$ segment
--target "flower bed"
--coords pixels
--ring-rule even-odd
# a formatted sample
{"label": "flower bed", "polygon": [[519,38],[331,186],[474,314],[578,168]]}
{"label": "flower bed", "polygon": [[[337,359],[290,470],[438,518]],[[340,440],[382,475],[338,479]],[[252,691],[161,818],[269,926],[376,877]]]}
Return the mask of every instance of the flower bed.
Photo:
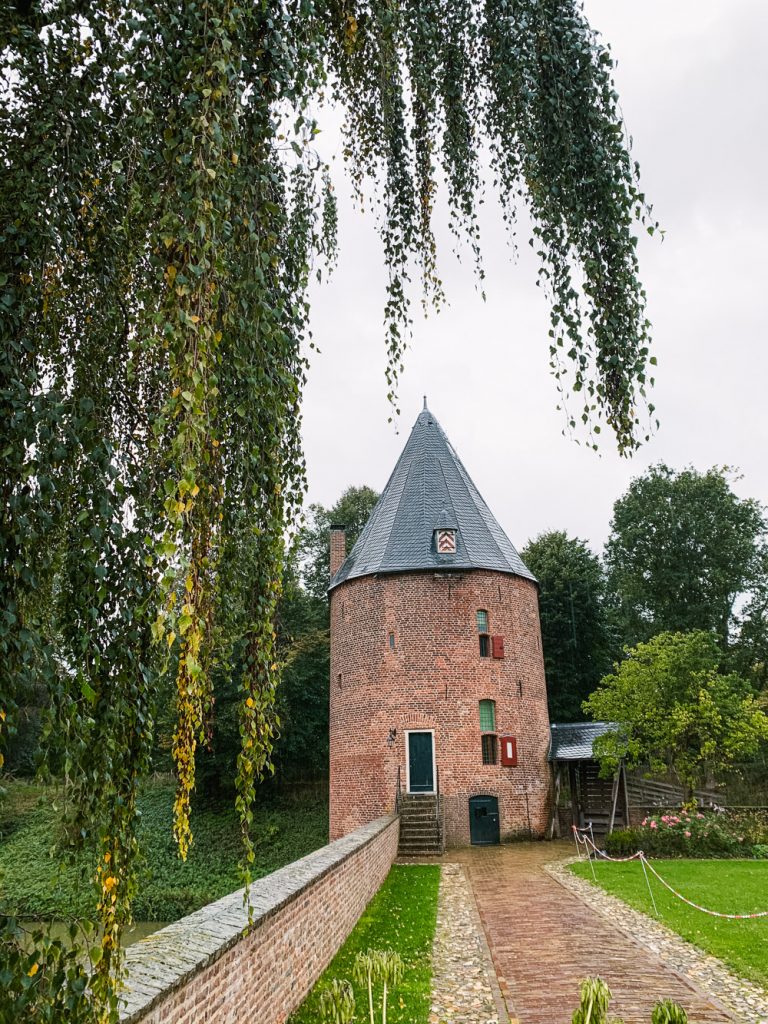
{"label": "flower bed", "polygon": [[623,856],[642,850],[649,856],[707,858],[715,857],[768,858],[768,817],[762,812],[705,812],[684,808],[680,810],[650,815],[638,826],[616,831],[605,837],[605,849],[609,854]]}

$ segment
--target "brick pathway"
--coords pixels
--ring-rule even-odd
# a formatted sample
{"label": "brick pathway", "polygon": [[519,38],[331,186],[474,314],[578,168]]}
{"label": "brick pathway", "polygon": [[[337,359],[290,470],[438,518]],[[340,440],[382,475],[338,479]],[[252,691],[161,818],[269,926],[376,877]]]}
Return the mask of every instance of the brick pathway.
{"label": "brick pathway", "polygon": [[445,859],[463,864],[469,876],[511,1020],[527,1024],[568,1024],[577,1005],[579,980],[598,974],[607,981],[613,993],[610,1012],[630,1024],[649,1024],[653,1005],[659,998],[670,998],[682,1005],[696,1024],[720,1024],[734,1019],[727,1011],[602,916],[596,913],[541,868],[543,864],[573,852],[567,844],[527,843],[453,851]]}

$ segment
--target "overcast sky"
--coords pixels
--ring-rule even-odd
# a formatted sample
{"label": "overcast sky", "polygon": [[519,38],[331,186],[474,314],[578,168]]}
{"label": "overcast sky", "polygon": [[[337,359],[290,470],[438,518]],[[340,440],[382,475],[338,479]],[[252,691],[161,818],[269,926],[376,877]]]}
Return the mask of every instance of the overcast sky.
{"label": "overcast sky", "polygon": [[630,460],[619,458],[605,430],[600,456],[562,436],[564,422],[548,367],[548,309],[525,241],[516,263],[507,245],[496,205],[488,201],[481,216],[487,301],[478,296],[469,263],[457,264],[443,229],[441,269],[450,305],[438,316],[417,320],[400,387],[402,417],[391,426],[384,378],[383,265],[372,219],[353,210],[340,169],[340,260],[331,282],[312,290],[312,330],[321,354],[314,354],[303,408],[310,500],[331,505],[349,484],[383,488],[422,405],[423,394],[495,515],[517,548],[545,529],[562,528],[600,549],[607,535],[613,502],[648,465],[663,460],[674,467],[732,465],[743,473],[736,490],[768,504],[768,455],[766,297],[768,290],[768,181],[766,133],[768,123],[767,0],[587,0],[585,10],[618,59],[617,83],[643,185],[667,236],[640,241],[641,271],[646,287],[658,366],[654,398],[662,425],[657,435]]}

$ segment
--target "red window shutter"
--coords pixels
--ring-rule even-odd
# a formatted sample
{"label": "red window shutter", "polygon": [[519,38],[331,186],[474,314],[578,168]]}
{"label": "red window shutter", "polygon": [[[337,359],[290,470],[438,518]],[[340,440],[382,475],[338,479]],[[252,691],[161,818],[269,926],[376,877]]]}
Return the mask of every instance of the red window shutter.
{"label": "red window shutter", "polygon": [[504,640],[503,636],[492,636],[492,656],[496,659],[504,659]]}
{"label": "red window shutter", "polygon": [[504,766],[516,767],[518,763],[517,756],[517,742],[515,737],[506,735],[500,737],[501,757],[501,764]]}

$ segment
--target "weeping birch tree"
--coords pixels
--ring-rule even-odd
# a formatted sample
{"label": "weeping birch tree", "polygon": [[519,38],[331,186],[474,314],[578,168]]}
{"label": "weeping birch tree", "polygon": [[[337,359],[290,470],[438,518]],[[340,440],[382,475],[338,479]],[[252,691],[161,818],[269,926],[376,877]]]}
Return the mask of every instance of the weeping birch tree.
{"label": "weeping birch tree", "polygon": [[[136,878],[136,785],[147,765],[158,680],[170,673],[177,688],[175,837],[182,858],[191,843],[190,798],[195,783],[195,753],[211,709],[213,672],[237,665],[241,690],[237,804],[243,828],[245,880],[252,855],[249,830],[255,787],[270,761],[278,669],[273,618],[280,594],[285,532],[298,509],[304,485],[300,432],[309,275],[337,252],[335,185],[314,147],[325,109],[344,110],[344,156],[351,188],[374,201],[388,283],[383,313],[388,389],[394,407],[414,290],[438,305],[442,294],[432,220],[438,184],[447,191],[452,231],[470,247],[481,275],[477,209],[486,188],[496,190],[509,225],[522,207],[529,214],[541,283],[551,305],[550,357],[556,384],[589,442],[607,424],[621,453],[629,454],[644,440],[653,410],[645,396],[652,360],[636,251],[638,230],[654,230],[618,109],[611,55],[585,20],[579,0],[180,0],[95,3],[88,0],[6,0],[0,6],[0,167],[0,400],[2,487],[0,510],[0,724],[7,735],[24,688],[44,682],[53,699],[46,742],[66,783],[68,837],[93,851],[96,932],[89,961],[39,936],[32,948],[10,921],[1,935],[2,965],[15,1019],[83,1020],[115,1018],[121,930],[129,920]],[[482,177],[482,153],[490,153],[491,181]]]}

